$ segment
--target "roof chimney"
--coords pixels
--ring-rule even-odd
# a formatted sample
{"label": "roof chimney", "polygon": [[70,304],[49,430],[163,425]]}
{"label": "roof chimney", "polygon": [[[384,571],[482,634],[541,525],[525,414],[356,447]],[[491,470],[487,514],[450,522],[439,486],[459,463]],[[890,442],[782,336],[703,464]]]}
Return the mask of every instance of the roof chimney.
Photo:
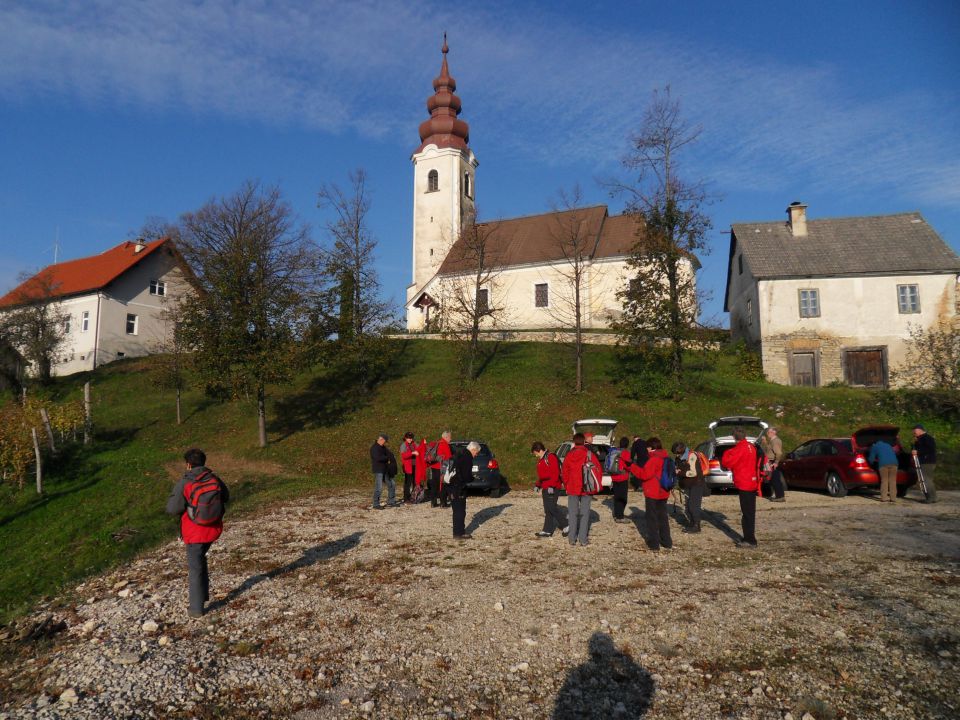
{"label": "roof chimney", "polygon": [[141,238],[137,238],[135,241],[134,250],[135,253],[139,253],[145,249],[146,247],[145,241]]}
{"label": "roof chimney", "polygon": [[794,237],[803,237],[807,236],[806,210],[807,206],[798,201],[794,201],[788,207],[786,211],[788,215],[790,228]]}

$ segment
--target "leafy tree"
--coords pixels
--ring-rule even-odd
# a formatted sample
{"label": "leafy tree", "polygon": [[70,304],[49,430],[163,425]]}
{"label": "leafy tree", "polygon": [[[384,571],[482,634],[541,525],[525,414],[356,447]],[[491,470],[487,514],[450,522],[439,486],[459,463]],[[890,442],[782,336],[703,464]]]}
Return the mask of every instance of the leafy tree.
{"label": "leafy tree", "polygon": [[289,382],[301,359],[302,341],[308,325],[309,301],[316,283],[316,260],[307,228],[297,225],[291,207],[283,199],[278,188],[261,188],[257,183],[247,182],[233,195],[209,202],[196,211],[182,215],[180,249],[199,280],[201,291],[183,297],[180,306],[182,339],[194,352],[194,361],[211,394],[236,398],[254,395],[257,406],[259,446],[267,444],[265,413],[267,384]]}
{"label": "leafy tree", "polygon": [[69,317],[57,300],[59,288],[48,268],[33,275],[27,274],[19,276],[20,284],[13,293],[10,304],[0,312],[0,336],[5,337],[24,357],[31,365],[39,381],[44,385],[50,381],[53,367],[56,363],[58,354],[66,342],[66,327]]}
{"label": "leafy tree", "polygon": [[673,98],[668,87],[662,92],[655,91],[638,132],[631,139],[631,149],[622,164],[636,175],[630,183],[613,183],[613,190],[627,198],[627,211],[641,216],[643,229],[628,261],[634,278],[618,295],[623,304],[623,315],[615,326],[623,345],[648,358],[652,365],[660,367],[678,381],[683,372],[683,349],[696,346],[700,336],[697,321],[701,302],[695,284],[696,252],[709,252],[704,236],[712,223],[703,210],[708,198],[702,181],[685,181],[680,175],[678,156],[698,139],[702,129],[690,125],[683,119],[679,101]]}

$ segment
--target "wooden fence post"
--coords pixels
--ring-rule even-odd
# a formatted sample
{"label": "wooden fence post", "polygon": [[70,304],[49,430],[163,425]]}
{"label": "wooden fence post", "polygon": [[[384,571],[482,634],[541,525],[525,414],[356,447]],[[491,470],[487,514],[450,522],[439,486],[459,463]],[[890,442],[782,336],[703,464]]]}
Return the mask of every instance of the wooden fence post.
{"label": "wooden fence post", "polygon": [[50,450],[52,453],[56,453],[56,446],[48,412],[45,408],[41,408],[40,413],[46,432],[49,444]]}
{"label": "wooden fence post", "polygon": [[84,385],[84,409],[85,413],[84,432],[84,444],[89,445],[92,438],[91,390],[89,380]]}
{"label": "wooden fence post", "polygon": [[35,453],[36,465],[36,485],[38,494],[42,494],[42,456],[36,428],[32,426],[31,431]]}

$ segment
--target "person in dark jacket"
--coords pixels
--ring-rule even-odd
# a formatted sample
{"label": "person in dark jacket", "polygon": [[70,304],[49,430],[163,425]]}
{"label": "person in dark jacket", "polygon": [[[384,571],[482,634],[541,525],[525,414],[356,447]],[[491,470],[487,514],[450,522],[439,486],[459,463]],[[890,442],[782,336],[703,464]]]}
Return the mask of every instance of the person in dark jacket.
{"label": "person in dark jacket", "polygon": [[536,488],[542,497],[544,513],[544,522],[542,530],[535,533],[536,537],[548,537],[552,536],[556,528],[562,528],[562,535],[567,537],[568,529],[566,515],[558,506],[559,491],[562,486],[560,478],[560,464],[556,455],[547,451],[542,442],[537,441],[532,444],[531,452],[537,459],[537,475]]}
{"label": "person in dark jacket", "polygon": [[[634,436],[630,452],[630,457],[631,463],[641,467],[645,464],[648,458],[648,452],[645,438]],[[635,491],[641,490],[641,481],[634,474],[630,480],[632,486]]]}
{"label": "person in dark jacket", "polygon": [[678,483],[686,498],[685,507],[688,523],[682,532],[687,533],[697,533],[701,532],[702,501],[705,484],[703,469],[698,455],[695,451],[688,449],[683,441],[678,441],[673,444],[671,450],[675,457],[675,465],[678,477]]}
{"label": "person in dark jacket", "polygon": [[625,436],[620,439],[618,455],[616,459],[616,464],[611,474],[613,498],[613,518],[616,523],[627,523],[631,522],[625,517],[625,510],[628,500],[628,481],[631,476],[629,470],[631,459],[629,447],[629,439]]}
{"label": "person in dark jacket", "polygon": [[645,502],[645,521],[648,534],[647,545],[653,553],[659,553],[661,548],[669,551],[673,547],[667,511],[667,503],[670,493],[661,486],[661,476],[664,462],[668,456],[667,452],[663,449],[661,440],[657,437],[651,437],[646,443],[648,450],[648,460],[641,466],[634,463],[631,467],[631,473],[642,481],[642,486]]}
{"label": "person in dark jacket", "polygon": [[480,451],[480,444],[472,440],[466,447],[459,451],[453,461],[454,474],[450,481],[449,490],[450,504],[452,508],[453,537],[462,540],[469,540],[473,536],[465,532],[466,498],[466,486],[472,477],[474,460]]}
{"label": "person in dark jacket", "polygon": [[180,515],[180,536],[185,544],[188,569],[188,616],[198,618],[204,614],[205,604],[209,599],[209,579],[207,553],[210,547],[220,536],[223,530],[222,518],[211,524],[201,525],[190,519],[196,507],[188,501],[199,484],[214,480],[219,486],[219,499],[221,511],[225,509],[229,499],[229,492],[225,484],[205,466],[206,454],[198,448],[192,448],[184,454],[186,472],[174,487],[167,501],[166,512],[172,515]]}
{"label": "person in dark jacket", "polygon": [[932,435],[928,434],[922,424],[916,424],[913,429],[914,439],[912,454],[917,458],[926,486],[925,503],[937,503],[937,496],[934,481],[934,473],[936,465],[936,442]]}
{"label": "person in dark jacket", "polygon": [[388,472],[391,454],[386,446],[389,439],[387,434],[381,433],[370,449],[371,467],[375,482],[373,497],[372,509],[381,510],[380,500],[383,484],[387,484],[388,495],[387,506],[396,505],[396,487],[394,479]]}

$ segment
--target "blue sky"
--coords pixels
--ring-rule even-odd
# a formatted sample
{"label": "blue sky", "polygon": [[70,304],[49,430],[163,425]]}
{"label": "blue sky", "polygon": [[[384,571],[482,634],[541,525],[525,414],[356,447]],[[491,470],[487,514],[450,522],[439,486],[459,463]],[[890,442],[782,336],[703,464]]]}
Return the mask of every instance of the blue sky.
{"label": "blue sky", "polygon": [[613,213],[622,209],[594,180],[619,174],[619,162],[654,88],[670,84],[690,120],[703,126],[702,141],[682,161],[685,176],[705,179],[718,199],[709,209],[714,224],[699,284],[714,294],[704,314],[726,323],[722,299],[730,222],[781,219],[789,201],[805,201],[810,219],[920,210],[955,250],[960,247],[960,4],[949,0],[846,2],[554,2],[422,3],[222,0],[203,2],[88,0],[82,3],[0,0],[0,291],[10,288],[19,272],[49,265],[58,228],[61,260],[97,253],[131,236],[151,215],[171,219],[238,188],[246,178],[279,184],[301,218],[320,235],[325,217],[316,206],[316,190],[361,166],[368,171],[375,196],[370,224],[379,241],[378,265],[385,290],[400,304],[411,278],[412,168],[409,160],[440,63],[441,33],[449,32],[450,62],[479,164],[476,192],[481,215],[486,219],[544,212],[559,189],[580,183],[589,202],[609,202]]}

